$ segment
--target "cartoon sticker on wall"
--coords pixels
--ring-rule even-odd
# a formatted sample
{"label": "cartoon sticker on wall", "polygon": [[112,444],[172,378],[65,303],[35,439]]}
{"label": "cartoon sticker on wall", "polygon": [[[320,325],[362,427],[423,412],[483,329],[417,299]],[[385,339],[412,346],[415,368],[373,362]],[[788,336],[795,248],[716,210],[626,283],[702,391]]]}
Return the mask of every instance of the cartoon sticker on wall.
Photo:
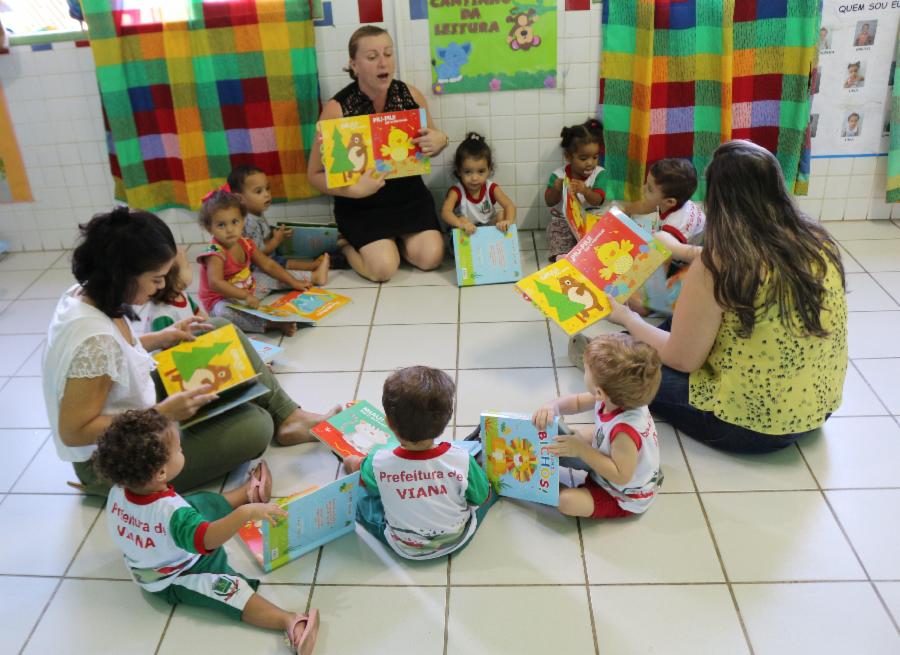
{"label": "cartoon sticker on wall", "polygon": [[430,38],[433,90],[436,94],[556,87],[557,47],[557,9],[555,0],[533,0],[513,4],[502,2],[460,7],[458,2],[431,2],[428,11]]}

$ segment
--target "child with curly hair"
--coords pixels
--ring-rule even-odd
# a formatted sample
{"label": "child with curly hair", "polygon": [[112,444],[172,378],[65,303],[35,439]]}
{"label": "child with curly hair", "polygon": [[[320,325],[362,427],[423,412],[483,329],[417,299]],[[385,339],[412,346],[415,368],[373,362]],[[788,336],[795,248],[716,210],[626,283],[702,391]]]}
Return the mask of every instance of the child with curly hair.
{"label": "child with curly hair", "polygon": [[271,494],[271,477],[266,463],[260,462],[245,485],[221,494],[201,492],[181,497],[169,482],[183,470],[185,461],[176,424],[152,409],[128,411],[117,415],[97,443],[92,462],[99,475],[112,483],[105,510],[110,537],[124,555],[124,560],[134,580],[141,588],[173,605],[182,603],[215,609],[231,617],[259,627],[283,630],[297,654],[307,655],[313,651],[318,629],[318,611],[313,609],[308,613],[294,613],[281,609],[255,592],[260,581],[244,577],[229,566],[223,545],[248,521],[267,520],[273,523],[288,514],[276,504],[268,502]]}

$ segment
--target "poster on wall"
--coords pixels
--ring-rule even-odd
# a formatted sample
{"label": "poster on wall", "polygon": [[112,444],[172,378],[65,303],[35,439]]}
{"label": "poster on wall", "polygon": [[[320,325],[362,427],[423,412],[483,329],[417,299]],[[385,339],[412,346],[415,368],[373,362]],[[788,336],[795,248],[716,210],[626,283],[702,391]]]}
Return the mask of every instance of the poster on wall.
{"label": "poster on wall", "polygon": [[33,201],[33,197],[9,112],[2,86],[0,86],[0,203],[22,202]]}
{"label": "poster on wall", "polygon": [[518,2],[511,0],[429,0],[428,12],[433,89],[436,94],[501,91],[540,88],[555,88],[557,83],[557,0],[537,0]]}
{"label": "poster on wall", "polygon": [[824,0],[818,46],[819,52],[817,68],[813,71],[810,133],[812,156],[873,155],[887,152],[889,147],[890,101],[894,79],[896,42],[900,17],[900,2],[886,0],[852,3],[835,0]]}

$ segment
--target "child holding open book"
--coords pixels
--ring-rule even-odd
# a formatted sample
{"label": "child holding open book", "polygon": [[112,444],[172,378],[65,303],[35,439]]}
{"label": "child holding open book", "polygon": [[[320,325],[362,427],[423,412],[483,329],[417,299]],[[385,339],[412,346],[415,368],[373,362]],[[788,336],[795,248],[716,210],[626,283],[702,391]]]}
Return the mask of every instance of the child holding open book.
{"label": "child holding open book", "polygon": [[451,442],[435,443],[452,416],[455,385],[449,376],[441,370],[415,365],[393,373],[384,383],[382,401],[388,426],[396,433],[400,446],[393,448],[389,446],[373,449],[364,459],[353,456],[345,458],[345,466],[350,472],[361,470],[361,482],[369,493],[359,500],[356,519],[371,533],[390,547],[401,557],[419,560],[437,558],[459,550],[469,542],[495,499],[485,473],[468,452]]}
{"label": "child holding open book", "polygon": [[183,247],[178,247],[175,260],[165,277],[164,286],[152,296],[148,302],[135,308],[138,316],[138,323],[132,323],[133,330],[138,336],[164,329],[182,320],[196,316],[205,320],[209,317],[196,303],[187,290],[193,280],[193,274]]}
{"label": "child holding open book", "polygon": [[661,382],[661,363],[658,355],[652,347],[621,333],[594,338],[584,352],[585,385],[588,392],[561,397],[537,410],[531,420],[540,429],[544,429],[554,416],[580,413],[593,407],[594,427],[590,433],[561,435],[550,449],[561,458],[560,465],[588,469],[588,476],[582,487],[560,489],[559,511],[565,515],[595,518],[620,518],[645,512],[652,503],[662,479],[658,438],[654,422],[647,405],[654,397]]}
{"label": "child holding open book", "polygon": [[182,603],[210,608],[258,627],[283,630],[296,653],[306,655],[313,651],[318,629],[318,611],[314,609],[307,614],[286,611],[266,600],[255,591],[260,581],[247,578],[230,568],[223,545],[248,521],[275,520],[288,514],[276,504],[270,504],[271,476],[264,462],[259,464],[246,484],[223,494],[200,492],[183,497],[176,493],[170,483],[183,469],[185,461],[176,424],[152,409],[130,411],[117,415],[98,441],[92,460],[98,473],[113,484],[106,505],[107,524],[112,541],[123,551],[125,563],[136,583],[147,592],[173,605]]}

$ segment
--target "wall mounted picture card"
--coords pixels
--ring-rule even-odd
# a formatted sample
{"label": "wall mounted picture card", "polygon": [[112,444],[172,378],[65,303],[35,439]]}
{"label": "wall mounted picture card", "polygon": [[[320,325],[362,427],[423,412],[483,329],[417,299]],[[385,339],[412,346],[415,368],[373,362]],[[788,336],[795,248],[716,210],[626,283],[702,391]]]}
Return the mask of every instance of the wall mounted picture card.
{"label": "wall mounted picture card", "polygon": [[428,10],[429,32],[432,68],[432,89],[435,94],[506,91],[511,90],[557,88],[557,0],[532,0],[526,3],[504,2],[431,2]]}

